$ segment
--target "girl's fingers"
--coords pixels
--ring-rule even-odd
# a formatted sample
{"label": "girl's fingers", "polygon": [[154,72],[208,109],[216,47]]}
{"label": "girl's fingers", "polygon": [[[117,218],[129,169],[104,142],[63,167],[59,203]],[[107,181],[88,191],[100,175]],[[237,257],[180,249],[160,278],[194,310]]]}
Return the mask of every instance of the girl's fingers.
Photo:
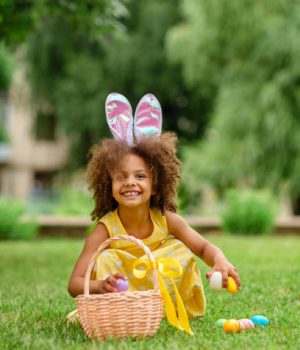
{"label": "girl's fingers", "polygon": [[115,274],[112,276],[117,279],[121,279],[125,280],[129,279],[127,277],[119,273]]}
{"label": "girl's fingers", "polygon": [[109,276],[103,283],[102,287],[104,292],[115,292],[119,291],[114,287],[116,286],[120,284],[121,283],[117,280],[120,279],[127,280],[127,277],[122,275],[123,274],[118,273],[111,276]]}
{"label": "girl's fingers", "polygon": [[115,292],[118,290],[115,288],[109,283],[105,281],[103,285],[104,290],[108,292]]}
{"label": "girl's fingers", "polygon": [[206,273],[206,277],[209,282],[211,278],[213,273],[217,271],[221,272],[222,274],[222,284],[223,288],[227,288],[228,284],[228,276],[231,276],[235,281],[237,285],[237,288],[240,289],[240,279],[238,274],[236,268],[231,265],[232,266],[226,267],[221,266],[215,267],[210,271]]}
{"label": "girl's fingers", "polygon": [[119,285],[118,277],[117,279],[115,276],[116,275],[112,276],[111,276],[106,279],[107,282],[112,285]]}
{"label": "girl's fingers", "polygon": [[206,278],[209,282],[211,275],[211,274],[212,273],[208,272],[206,274]]}
{"label": "girl's fingers", "polygon": [[240,279],[238,273],[237,274],[236,269],[235,269],[231,271],[230,270],[230,275],[232,276],[235,281],[239,290],[240,287]]}
{"label": "girl's fingers", "polygon": [[211,270],[210,271],[206,273],[206,277],[209,282],[211,278],[211,277],[214,272],[217,272],[214,270],[215,269]]}
{"label": "girl's fingers", "polygon": [[223,271],[222,274],[222,284],[223,288],[227,288],[228,282],[228,273],[227,271]]}

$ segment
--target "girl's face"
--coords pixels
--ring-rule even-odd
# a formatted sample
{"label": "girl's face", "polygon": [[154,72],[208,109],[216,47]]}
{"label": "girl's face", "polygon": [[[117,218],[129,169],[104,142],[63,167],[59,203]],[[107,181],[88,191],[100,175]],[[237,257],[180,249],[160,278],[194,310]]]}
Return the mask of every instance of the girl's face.
{"label": "girl's face", "polygon": [[123,206],[129,208],[140,207],[144,206],[149,207],[151,195],[154,194],[152,188],[153,181],[152,176],[146,163],[141,157],[133,154],[129,154],[122,159],[116,169],[112,173],[112,194],[114,199],[118,202],[119,206]]}

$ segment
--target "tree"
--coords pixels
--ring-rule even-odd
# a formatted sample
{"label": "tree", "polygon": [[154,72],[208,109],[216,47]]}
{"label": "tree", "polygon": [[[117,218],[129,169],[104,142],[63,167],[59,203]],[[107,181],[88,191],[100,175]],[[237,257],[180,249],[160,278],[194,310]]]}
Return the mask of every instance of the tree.
{"label": "tree", "polygon": [[113,1],[107,0],[88,0],[84,1],[78,0],[68,0],[64,1],[56,0],[47,0],[43,1],[35,0],[24,0],[20,1],[10,0],[0,0],[0,89],[7,88],[11,80],[12,62],[12,53],[18,46],[23,45],[30,36],[44,26],[45,21],[47,28],[47,23],[50,18],[59,18],[63,20],[74,33],[87,36],[96,40],[105,32],[109,32],[117,29],[122,30],[123,28],[119,18],[127,14],[127,10],[123,3],[124,0],[117,0]]}
{"label": "tree", "polygon": [[[294,204],[298,202],[300,194],[299,176],[300,168],[300,65],[300,48],[298,42],[300,34],[300,3],[291,0],[245,1],[194,0],[184,2],[185,22],[175,27],[168,34],[168,50],[174,61],[182,64],[185,79],[188,84],[196,89],[205,91],[212,102],[212,120],[204,142],[196,144],[192,151],[186,153],[186,172],[198,182],[198,192],[205,181],[217,188],[222,189],[231,186],[271,187],[275,191],[279,191],[284,183],[289,183]],[[299,213],[299,207],[295,210]]]}
{"label": "tree", "polygon": [[[124,4],[125,0],[117,0],[113,1],[107,0],[88,0],[84,1],[78,0],[68,0],[64,1],[54,0],[41,1],[37,0],[26,0],[22,1],[2,0],[0,4],[1,13],[0,18],[0,87],[8,88],[11,77],[11,70],[7,58],[8,47],[12,52],[20,46],[26,47],[32,68],[30,72],[33,94],[34,105],[36,110],[45,108],[57,116],[62,112],[71,112],[60,101],[70,101],[60,95],[63,91],[69,92],[73,85],[67,78],[72,79],[76,69],[83,69],[81,73],[89,73],[88,77],[81,76],[77,81],[79,85],[85,84],[84,79],[95,80],[96,76],[95,72],[96,60],[89,66],[90,61],[82,55],[78,55],[82,47],[92,55],[93,48],[97,45],[103,36],[116,31],[120,32],[125,31],[120,19],[128,14],[127,9]],[[93,123],[87,132],[84,128],[82,132],[83,140],[89,140],[93,130]],[[71,102],[75,102],[72,106],[74,111],[81,101],[74,96]],[[90,112],[89,108],[85,108],[83,117],[88,118]],[[78,135],[74,135],[74,144],[77,144]],[[72,58],[78,60],[78,67],[76,67]],[[92,87],[85,93],[90,95]],[[63,123],[63,128],[68,123]],[[69,132],[68,127],[64,131]],[[59,121],[64,121],[60,117]]]}
{"label": "tree", "polygon": [[99,34],[106,30],[111,30],[121,25],[118,18],[127,12],[122,0],[109,1],[111,0],[67,0],[63,1],[57,0],[47,0],[43,1],[37,0],[0,0],[0,40],[9,46],[16,46],[25,41],[28,36],[43,24],[46,17],[59,16],[64,18],[72,26],[74,31],[87,35],[91,35],[99,38]]}
{"label": "tree", "polygon": [[[28,56],[31,60],[31,78],[33,97],[37,98],[35,105],[37,111],[45,106],[55,114],[59,112],[55,102],[63,99],[56,83],[60,79],[65,90],[69,90],[65,82],[66,76],[74,71],[74,63],[69,65],[69,60],[80,52],[81,44],[92,53],[93,45],[101,40],[103,35],[111,32],[124,30],[120,18],[128,14],[123,0],[88,0],[84,1],[78,0],[48,0],[44,1],[32,0],[15,1],[11,0],[0,0],[0,89],[8,89],[10,83],[12,72],[11,55],[9,51],[13,52],[20,46],[27,47],[29,42]],[[90,66],[90,79],[94,78],[95,68]],[[79,60],[79,69],[83,62],[80,55]],[[76,100],[74,106],[81,101]],[[84,83],[79,80],[79,84]]]}
{"label": "tree", "polygon": [[28,60],[30,67],[30,78],[36,101],[50,104],[72,143],[72,161],[74,166],[81,166],[86,163],[88,150],[100,137],[109,136],[109,132],[104,115],[104,105],[106,97],[112,90],[123,93],[135,107],[139,99],[147,92],[152,92],[158,97],[162,105],[164,114],[164,129],[171,129],[186,138],[196,138],[203,133],[206,121],[204,113],[199,119],[199,110],[207,109],[205,98],[200,98],[192,90],[185,87],[178,67],[170,64],[167,59],[165,48],[165,34],[179,19],[178,0],[164,2],[157,0],[143,0],[128,3],[128,15],[122,17],[119,30],[103,32],[99,38],[80,31],[76,31],[72,22],[67,21],[63,16],[47,16],[35,34],[31,37],[28,50]]}

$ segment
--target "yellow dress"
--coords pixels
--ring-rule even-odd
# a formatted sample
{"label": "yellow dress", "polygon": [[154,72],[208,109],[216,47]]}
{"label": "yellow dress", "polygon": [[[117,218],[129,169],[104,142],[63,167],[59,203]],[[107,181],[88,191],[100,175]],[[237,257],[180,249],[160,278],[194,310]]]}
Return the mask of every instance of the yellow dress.
{"label": "yellow dress", "polygon": [[[200,316],[204,314],[206,302],[199,270],[192,252],[179,240],[168,234],[166,218],[158,209],[151,209],[150,214],[154,229],[150,237],[143,239],[143,243],[149,247],[155,259],[162,258],[171,257],[175,259],[182,265],[183,273],[180,277],[174,279],[179,292],[186,308],[188,316]],[[132,275],[133,264],[136,258],[146,257],[143,250],[134,243],[122,240],[112,242],[110,248],[104,250],[99,256],[94,268],[94,275],[96,279],[103,280],[109,276],[116,273],[121,273],[128,277],[129,291],[141,290],[145,290],[153,288],[153,276],[149,273],[142,279],[138,279]],[[127,233],[119,217],[117,209],[105,215],[100,220],[106,227],[111,237]],[[171,280],[164,278],[165,283],[172,299],[175,300],[174,291]]]}

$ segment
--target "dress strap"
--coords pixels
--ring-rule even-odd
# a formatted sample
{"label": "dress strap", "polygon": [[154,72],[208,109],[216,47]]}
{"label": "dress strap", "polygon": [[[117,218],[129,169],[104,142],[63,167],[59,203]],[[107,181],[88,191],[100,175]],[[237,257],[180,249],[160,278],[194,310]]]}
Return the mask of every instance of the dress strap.
{"label": "dress strap", "polygon": [[150,210],[151,219],[153,222],[154,226],[158,227],[160,229],[164,236],[167,236],[168,232],[168,230],[166,216],[161,213],[159,209],[155,208]]}
{"label": "dress strap", "polygon": [[108,231],[110,238],[111,238],[117,235],[123,234],[125,233],[120,231],[122,231],[118,218],[117,209],[115,209],[115,210],[108,213],[99,220],[99,222],[103,223],[106,227]]}

